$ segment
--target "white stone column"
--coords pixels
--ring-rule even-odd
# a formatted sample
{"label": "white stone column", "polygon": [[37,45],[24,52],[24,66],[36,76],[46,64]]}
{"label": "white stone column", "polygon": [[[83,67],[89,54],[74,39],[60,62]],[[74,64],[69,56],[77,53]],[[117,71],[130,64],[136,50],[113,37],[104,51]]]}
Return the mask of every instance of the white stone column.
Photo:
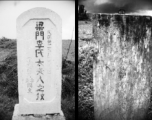
{"label": "white stone column", "polygon": [[[47,114],[57,114],[62,115],[59,117],[64,118],[61,108],[61,84],[62,80],[61,78],[62,56],[62,28],[61,19],[59,15],[52,11],[48,9],[44,8],[35,8],[27,11],[23,13],[18,17],[17,22],[17,50],[18,72],[18,80],[19,100],[19,104],[15,106],[15,112],[14,110],[13,120],[17,120],[19,115],[22,120],[30,114],[37,115],[42,115],[40,119],[45,118]],[[58,119],[60,118],[55,118]]]}

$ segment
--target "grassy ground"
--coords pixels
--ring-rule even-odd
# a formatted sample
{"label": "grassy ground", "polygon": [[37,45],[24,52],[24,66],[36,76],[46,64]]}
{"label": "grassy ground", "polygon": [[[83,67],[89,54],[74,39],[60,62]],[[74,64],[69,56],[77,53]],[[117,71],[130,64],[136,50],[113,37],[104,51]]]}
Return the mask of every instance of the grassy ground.
{"label": "grassy ground", "polygon": [[77,24],[79,24],[78,28],[79,34],[79,38],[82,39],[91,39],[92,37],[92,23],[88,21],[79,21],[79,23]]}
{"label": "grassy ground", "polygon": [[[62,43],[62,53],[63,57],[66,57],[68,50],[69,49],[69,55],[68,53],[67,59],[71,61],[75,61],[75,42],[76,41],[72,40],[72,43],[71,40],[63,40]],[[71,42],[70,50],[69,48],[70,42]]]}
{"label": "grassy ground", "polygon": [[[15,104],[18,103],[18,90],[17,71],[17,64],[16,45],[16,41],[11,41],[13,40],[8,41],[0,39],[0,82],[0,120],[11,120],[12,118],[13,113]],[[73,61],[66,61],[63,59],[62,73],[64,77],[62,79],[62,97],[61,106],[63,111],[66,118],[66,120],[75,120],[75,62]]]}

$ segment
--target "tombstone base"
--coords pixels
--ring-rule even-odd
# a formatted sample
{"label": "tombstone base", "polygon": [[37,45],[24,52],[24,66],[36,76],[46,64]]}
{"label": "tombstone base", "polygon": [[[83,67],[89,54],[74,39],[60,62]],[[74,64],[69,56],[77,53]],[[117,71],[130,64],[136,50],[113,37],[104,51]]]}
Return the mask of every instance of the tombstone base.
{"label": "tombstone base", "polygon": [[34,115],[36,114],[23,115],[19,114],[19,104],[16,104],[15,106],[13,115],[12,120],[65,120],[64,114],[63,113],[57,114],[48,114],[50,115],[46,114],[48,115],[43,114],[39,115],[39,114]]}

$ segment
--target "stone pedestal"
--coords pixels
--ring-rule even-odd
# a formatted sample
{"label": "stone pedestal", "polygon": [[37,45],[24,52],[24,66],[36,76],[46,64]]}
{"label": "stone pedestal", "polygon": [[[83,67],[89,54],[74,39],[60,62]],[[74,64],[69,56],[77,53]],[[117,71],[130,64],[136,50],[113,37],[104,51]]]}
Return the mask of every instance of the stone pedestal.
{"label": "stone pedestal", "polygon": [[65,118],[63,112],[56,114],[29,114],[21,115],[19,112],[19,104],[16,104],[15,107],[13,115],[12,120],[65,120]]}

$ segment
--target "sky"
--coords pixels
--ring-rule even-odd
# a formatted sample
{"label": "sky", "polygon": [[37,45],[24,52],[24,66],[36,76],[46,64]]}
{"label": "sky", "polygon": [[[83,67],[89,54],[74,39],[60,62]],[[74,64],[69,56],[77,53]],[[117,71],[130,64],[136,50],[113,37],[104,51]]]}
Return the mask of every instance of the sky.
{"label": "sky", "polygon": [[4,37],[12,39],[16,39],[16,20],[19,15],[28,10],[37,7],[43,7],[48,8],[55,12],[61,17],[62,21],[62,39],[65,40],[70,39],[75,40],[75,2],[73,1],[0,1],[0,38]]}
{"label": "sky", "polygon": [[117,12],[121,9],[125,10],[125,13],[136,13],[145,15],[149,15],[152,16],[152,0],[79,0],[79,5],[81,4],[85,6],[85,8],[88,12],[95,13],[119,13]]}

